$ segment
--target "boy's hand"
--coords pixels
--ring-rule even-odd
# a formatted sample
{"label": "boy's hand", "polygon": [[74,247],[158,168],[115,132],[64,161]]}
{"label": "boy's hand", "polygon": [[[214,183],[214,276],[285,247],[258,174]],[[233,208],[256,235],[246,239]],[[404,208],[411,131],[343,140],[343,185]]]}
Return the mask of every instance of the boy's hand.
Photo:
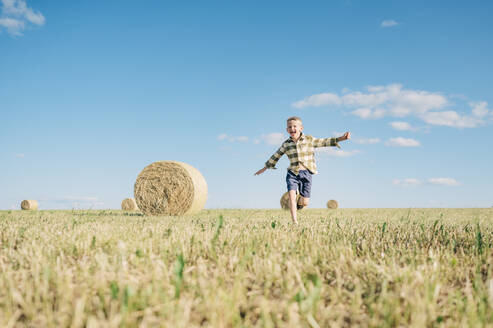
{"label": "boy's hand", "polygon": [[263,168],[256,172],[254,175],[259,175],[263,173],[268,168],[264,167]]}
{"label": "boy's hand", "polygon": [[349,132],[344,133],[340,138],[339,136],[338,141],[342,141],[347,140],[351,138],[351,133]]}

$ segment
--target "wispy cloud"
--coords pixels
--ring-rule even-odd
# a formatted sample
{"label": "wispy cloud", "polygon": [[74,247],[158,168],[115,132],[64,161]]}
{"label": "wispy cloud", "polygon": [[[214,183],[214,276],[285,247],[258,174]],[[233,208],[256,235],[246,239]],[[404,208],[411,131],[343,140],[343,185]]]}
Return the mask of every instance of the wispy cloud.
{"label": "wispy cloud", "polygon": [[246,142],[250,139],[248,137],[244,136],[231,136],[224,133],[218,136],[218,140],[225,140],[231,142]]}
{"label": "wispy cloud", "polygon": [[381,118],[386,115],[386,111],[382,109],[361,108],[359,108],[355,110],[350,113],[352,114],[359,117],[363,119],[376,119]]}
{"label": "wispy cloud", "polygon": [[91,196],[62,196],[64,197],[54,198],[49,197],[47,198],[40,198],[40,201],[47,205],[43,207],[66,208],[70,209],[73,208],[100,208],[104,206],[104,202],[97,197]]}
{"label": "wispy cloud", "polygon": [[330,93],[324,93],[320,94],[316,94],[308,97],[303,100],[298,101],[293,103],[292,106],[299,109],[307,107],[317,107],[329,105],[340,105],[341,101],[340,97],[336,94]]}
{"label": "wispy cloud", "polygon": [[15,154],[15,157],[20,158],[24,158],[25,156],[26,155],[22,153],[19,153]]}
{"label": "wispy cloud", "polygon": [[396,130],[401,131],[412,131],[414,130],[410,124],[406,122],[396,121],[394,122],[390,122],[389,125]]}
{"label": "wispy cloud", "polygon": [[360,153],[362,151],[358,150],[352,150],[348,151],[339,149],[334,147],[325,147],[323,148],[318,148],[317,147],[316,152],[322,154],[335,157],[348,157],[356,155]]}
{"label": "wispy cloud", "polygon": [[43,201],[58,202],[62,203],[67,202],[94,202],[98,201],[98,197],[90,196],[62,196],[64,197],[54,198],[42,198],[39,200]]}
{"label": "wispy cloud", "polygon": [[422,185],[422,183],[420,180],[413,178],[408,178],[404,179],[394,179],[393,182],[394,185],[404,187],[414,187]]}
{"label": "wispy cloud", "polygon": [[469,104],[472,109],[472,112],[475,117],[483,118],[489,114],[493,114],[493,112],[487,108],[487,102],[483,102],[485,101],[481,102],[470,102]]}
{"label": "wispy cloud", "polygon": [[416,147],[420,146],[420,142],[414,139],[410,138],[397,137],[395,138],[390,138],[386,143],[387,146],[402,147]]}
{"label": "wispy cloud", "polygon": [[425,113],[421,116],[424,121],[429,124],[433,125],[453,127],[460,128],[473,128],[483,123],[482,119],[478,117],[474,117],[463,115],[461,115],[455,111],[443,111],[441,112],[431,112]]}
{"label": "wispy cloud", "polygon": [[388,19],[390,20],[383,20],[380,25],[380,26],[385,28],[390,27],[396,26],[400,23],[392,19]]}
{"label": "wispy cloud", "polygon": [[262,140],[269,145],[274,146],[280,146],[282,143],[287,137],[283,133],[273,132],[274,133],[264,134],[260,136],[260,140]]}
{"label": "wispy cloud", "polygon": [[23,35],[23,31],[30,25],[42,26],[45,22],[45,18],[43,14],[27,6],[25,0],[1,0],[0,28],[6,29],[9,34],[13,36],[19,36]]}
{"label": "wispy cloud", "polygon": [[[292,103],[294,108],[319,107],[333,107],[345,109],[348,113],[364,119],[378,119],[384,117],[406,117],[413,116],[431,125],[439,125],[460,128],[472,128],[486,123],[486,118],[493,117],[485,102],[472,102],[464,105],[468,108],[469,113],[463,113],[447,108],[457,105],[442,93],[419,90],[406,89],[400,84],[391,84],[384,86],[367,86],[364,91],[350,91],[346,89],[340,94],[332,93],[323,93],[313,95]],[[397,122],[393,127],[401,130],[410,127]]]}
{"label": "wispy cloud", "polygon": [[393,182],[394,185],[402,187],[413,187],[429,185],[435,185],[451,187],[455,186],[459,186],[461,185],[458,181],[453,178],[430,178],[426,180],[422,180],[414,178],[408,178],[404,179],[394,179]]}
{"label": "wispy cloud", "polygon": [[353,140],[355,141],[353,142],[360,144],[375,144],[380,142],[381,140],[378,138],[358,138]]}
{"label": "wispy cloud", "polygon": [[459,186],[460,184],[459,182],[452,178],[431,178],[427,180],[428,183],[433,185],[452,186]]}
{"label": "wispy cloud", "polygon": [[484,101],[480,102],[471,102],[468,104],[471,109],[471,115],[462,115],[454,111],[431,112],[423,114],[422,119],[427,123],[437,125],[461,128],[472,128],[486,123],[485,119],[489,116],[493,116],[493,112],[487,108],[488,104]]}

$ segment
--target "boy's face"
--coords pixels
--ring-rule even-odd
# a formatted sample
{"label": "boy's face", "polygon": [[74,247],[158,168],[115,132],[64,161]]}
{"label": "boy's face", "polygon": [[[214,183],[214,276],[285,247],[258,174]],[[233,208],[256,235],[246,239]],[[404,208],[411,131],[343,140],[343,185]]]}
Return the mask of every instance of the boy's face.
{"label": "boy's face", "polygon": [[292,139],[297,140],[300,136],[303,129],[302,123],[300,121],[294,120],[290,120],[292,121],[287,122],[287,128],[286,130],[290,135]]}

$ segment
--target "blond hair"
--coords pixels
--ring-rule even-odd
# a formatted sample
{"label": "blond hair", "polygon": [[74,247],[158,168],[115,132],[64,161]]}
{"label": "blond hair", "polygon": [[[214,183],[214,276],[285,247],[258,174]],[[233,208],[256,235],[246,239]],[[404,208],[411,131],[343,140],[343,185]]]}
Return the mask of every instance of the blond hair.
{"label": "blond hair", "polygon": [[297,121],[299,121],[302,125],[302,121],[301,118],[296,116],[291,116],[293,117],[289,117],[287,120],[287,123],[289,123],[289,122],[294,120]]}

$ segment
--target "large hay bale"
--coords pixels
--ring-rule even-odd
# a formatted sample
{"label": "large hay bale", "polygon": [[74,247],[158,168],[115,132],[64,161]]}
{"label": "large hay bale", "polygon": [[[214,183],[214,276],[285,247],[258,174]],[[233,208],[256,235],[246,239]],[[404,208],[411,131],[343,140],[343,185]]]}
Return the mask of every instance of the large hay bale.
{"label": "large hay bale", "polygon": [[142,170],[138,176],[134,186],[134,196],[139,209],[146,215],[176,215],[191,214],[200,211],[205,205],[207,198],[207,184],[204,178],[199,171],[190,165],[185,163],[173,161],[158,161],[147,166]]}
{"label": "large hay bale", "polygon": [[[280,204],[282,209],[288,210],[290,209],[289,198],[289,192],[285,192],[282,196],[280,200]],[[300,196],[301,195],[297,194],[296,199],[297,203],[300,197]]]}
{"label": "large hay bale", "polygon": [[134,198],[127,198],[123,200],[121,204],[121,209],[125,211],[134,211],[138,210],[138,207],[136,202]]}
{"label": "large hay bale", "polygon": [[38,202],[35,200],[23,200],[21,203],[21,209],[24,210],[37,210],[38,208]]}
{"label": "large hay bale", "polygon": [[330,209],[337,209],[338,207],[338,202],[335,200],[329,200],[327,203],[327,208]]}

